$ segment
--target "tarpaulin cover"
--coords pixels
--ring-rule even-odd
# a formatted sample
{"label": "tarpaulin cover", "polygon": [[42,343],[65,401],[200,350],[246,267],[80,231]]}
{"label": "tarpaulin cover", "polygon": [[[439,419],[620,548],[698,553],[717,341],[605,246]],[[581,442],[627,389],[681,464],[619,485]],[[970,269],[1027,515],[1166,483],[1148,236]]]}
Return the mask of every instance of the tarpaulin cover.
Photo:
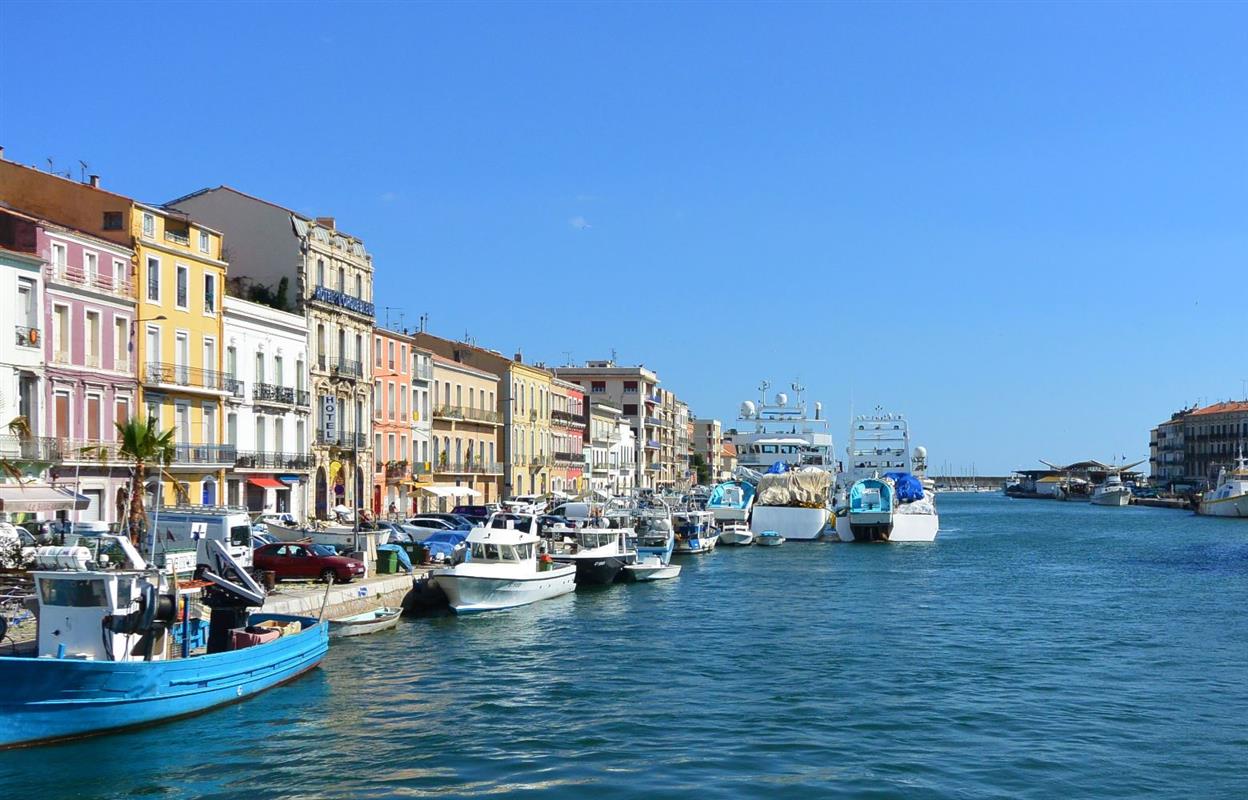
{"label": "tarpaulin cover", "polygon": [[784,474],[787,470],[787,466],[785,462],[777,461],[770,465],[765,474]]}
{"label": "tarpaulin cover", "polygon": [[896,495],[899,500],[905,502],[911,502],[923,499],[924,495],[922,485],[919,479],[912,474],[905,472],[887,472],[884,476],[894,481]]}
{"label": "tarpaulin cover", "polygon": [[822,469],[805,469],[779,474],[766,474],[761,477],[757,487],[756,504],[767,506],[790,506],[812,508],[824,508],[828,502],[828,492],[831,485],[831,475]]}

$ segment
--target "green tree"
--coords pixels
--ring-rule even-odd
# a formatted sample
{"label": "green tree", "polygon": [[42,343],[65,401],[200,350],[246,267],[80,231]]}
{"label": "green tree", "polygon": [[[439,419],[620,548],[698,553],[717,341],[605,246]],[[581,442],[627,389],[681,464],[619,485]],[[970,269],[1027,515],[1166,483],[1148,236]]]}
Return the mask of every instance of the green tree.
{"label": "green tree", "polygon": [[701,454],[695,453],[691,456],[691,463],[695,470],[698,484],[703,485],[709,484],[711,480],[711,473],[710,468]]}
{"label": "green tree", "polygon": [[145,528],[144,489],[150,465],[156,465],[161,475],[170,479],[179,495],[183,496],[181,485],[169,475],[166,469],[175,458],[174,430],[160,431],[155,420],[149,418],[145,421],[132,418],[123,423],[116,423],[120,441],[117,452],[119,456],[133,464],[129,501],[128,526],[132,542],[137,545]]}

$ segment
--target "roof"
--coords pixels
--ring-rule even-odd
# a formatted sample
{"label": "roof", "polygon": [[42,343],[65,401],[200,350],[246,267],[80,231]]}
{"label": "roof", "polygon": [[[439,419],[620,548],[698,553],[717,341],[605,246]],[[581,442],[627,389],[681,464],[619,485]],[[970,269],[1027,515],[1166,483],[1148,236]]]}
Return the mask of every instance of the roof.
{"label": "roof", "polygon": [[0,202],[0,213],[24,219],[39,226],[52,233],[62,232],[91,241],[93,245],[125,253],[132,253],[133,249],[112,240],[102,238],[94,234],[69,225],[29,214],[13,207],[7,203]]}
{"label": "roof", "polygon": [[432,354],[432,361],[437,364],[453,369],[496,382],[499,382],[499,376],[464,364],[437,354]]}
{"label": "roof", "polygon": [[1225,401],[1217,403],[1192,411],[1189,416],[1194,416],[1209,415],[1227,413],[1244,413],[1248,412],[1248,401]]}
{"label": "roof", "polygon": [[730,442],[724,442],[722,446],[722,455],[729,457],[737,457],[737,450],[734,443]]}
{"label": "roof", "polygon": [[[317,225],[316,219],[284,206],[242,191],[230,186],[222,184],[215,187],[206,187],[170,201],[166,206],[171,207],[185,200],[216,191],[225,191],[288,213],[297,220],[302,222],[305,227],[300,233],[306,236],[306,228],[308,224]],[[366,256],[360,239],[350,234],[344,233],[335,229],[335,236],[352,242],[351,250],[361,256]],[[329,244],[328,233],[317,237]]]}

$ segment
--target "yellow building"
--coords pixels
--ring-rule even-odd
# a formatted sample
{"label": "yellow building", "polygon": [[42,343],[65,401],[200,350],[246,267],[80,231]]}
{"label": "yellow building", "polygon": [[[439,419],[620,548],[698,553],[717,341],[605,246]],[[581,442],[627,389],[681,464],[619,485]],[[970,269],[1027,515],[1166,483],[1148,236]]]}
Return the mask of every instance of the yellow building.
{"label": "yellow building", "polygon": [[[222,502],[224,471],[235,467],[235,448],[222,442],[223,401],[243,387],[227,375],[236,374],[236,365],[223,365],[223,322],[222,303],[226,274],[221,233],[196,223],[180,212],[135,203],[131,216],[132,232],[137,265],[137,318],[133,335],[142,405],[163,430],[174,429],[178,455],[169,470],[184,490],[178,493],[168,479],[162,479],[164,504],[183,502],[214,504]],[[157,476],[152,476],[148,491],[154,491]]]}
{"label": "yellow building", "polygon": [[510,493],[512,497],[527,494],[546,494],[551,488],[551,474],[554,463],[554,438],[551,426],[552,394],[552,374],[543,368],[526,365],[517,360],[511,361],[506,380],[511,381],[510,426],[509,434],[512,438],[510,473]]}

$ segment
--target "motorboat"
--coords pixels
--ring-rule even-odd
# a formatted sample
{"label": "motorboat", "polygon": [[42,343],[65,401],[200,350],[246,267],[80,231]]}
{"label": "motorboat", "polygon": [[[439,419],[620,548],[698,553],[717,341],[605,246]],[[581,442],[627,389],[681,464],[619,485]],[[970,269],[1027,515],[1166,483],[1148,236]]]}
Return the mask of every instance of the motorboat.
{"label": "motorboat", "polygon": [[710,511],[688,510],[672,513],[672,520],[675,536],[675,554],[695,554],[706,553],[714,550],[718,542],[718,534],[712,524],[713,517]]}
{"label": "motorboat", "polygon": [[780,546],[786,541],[785,537],[776,531],[772,530],[762,531],[757,537],[755,541],[757,545],[761,546],[770,547]]}
{"label": "motorboat", "polygon": [[733,480],[718,484],[712,489],[705,506],[706,510],[711,512],[715,521],[722,529],[725,523],[730,521],[743,522],[747,520],[754,502],[755,488],[747,481]]}
{"label": "motorboat", "polygon": [[[328,649],[327,625],[315,617],[251,613],[249,609],[263,604],[264,592],[218,540],[206,540],[205,588],[183,589],[170,581],[169,574],[148,564],[125,536],[100,536],[123,553],[127,565],[114,569],[86,546],[40,547],[33,576],[39,608],[36,649],[32,656],[0,656],[0,680],[6,688],[0,695],[0,748],[19,747],[90,736],[182,717],[246,698],[290,680],[319,665]],[[196,644],[191,636],[190,595],[201,594],[201,603],[211,611],[205,642]]]}
{"label": "motorboat", "polygon": [[628,541],[632,534],[631,529],[619,527],[593,527],[571,528],[559,526],[551,530],[551,539],[548,551],[556,563],[573,565],[576,569],[576,584],[581,585],[604,585],[614,583],[625,566],[636,561],[636,552],[629,547]]}
{"label": "motorboat", "polygon": [[1223,468],[1220,472],[1215,488],[1201,497],[1197,507],[1197,513],[1201,515],[1244,518],[1248,517],[1248,463],[1240,452],[1236,460],[1236,466],[1230,470]]}
{"label": "motorboat", "polygon": [[756,538],[766,531],[777,531],[789,541],[814,541],[822,536],[830,515],[829,508],[832,477],[826,470],[815,467],[800,468],[795,470],[786,469],[782,464],[771,467],[771,472],[758,477],[756,500],[751,516],[751,528]]}
{"label": "motorboat", "polygon": [[394,628],[397,624],[402,614],[402,608],[384,607],[350,616],[329,620],[329,634],[331,638],[346,637],[369,634]]}
{"label": "motorboat", "polygon": [[1129,505],[1132,497],[1132,491],[1123,482],[1118,472],[1111,472],[1106,475],[1105,481],[1094,488],[1090,500],[1091,504],[1095,505],[1120,507]]}
{"label": "motorboat", "polygon": [[537,534],[536,516],[496,512],[490,516],[485,525],[473,528],[466,539],[470,559],[447,568],[434,570],[431,577],[445,593],[453,611],[460,614],[512,608],[563,595],[575,591],[577,567],[571,564],[558,564],[548,555],[539,556],[539,546],[544,540]]}
{"label": "motorboat", "polygon": [[905,416],[877,408],[874,414],[856,416],[852,424],[846,465],[840,481],[843,488],[836,505],[835,530],[839,540],[850,542],[930,542],[936,539],[939,529],[934,483],[927,477],[927,450],[921,446],[910,449],[910,432]]}
{"label": "motorboat", "polygon": [[681,565],[665,563],[656,555],[650,555],[643,559],[625,566],[624,571],[629,579],[640,582],[667,579],[678,577],[681,571]]}
{"label": "motorboat", "polygon": [[664,564],[669,564],[675,548],[675,537],[670,516],[666,511],[661,513],[651,510],[637,511],[631,519],[633,534],[632,546],[637,555],[638,561],[643,561],[655,556]]}
{"label": "motorboat", "polygon": [[747,546],[753,543],[755,539],[755,534],[744,520],[729,520],[722,523],[719,529],[719,537],[718,544],[726,546]]}

